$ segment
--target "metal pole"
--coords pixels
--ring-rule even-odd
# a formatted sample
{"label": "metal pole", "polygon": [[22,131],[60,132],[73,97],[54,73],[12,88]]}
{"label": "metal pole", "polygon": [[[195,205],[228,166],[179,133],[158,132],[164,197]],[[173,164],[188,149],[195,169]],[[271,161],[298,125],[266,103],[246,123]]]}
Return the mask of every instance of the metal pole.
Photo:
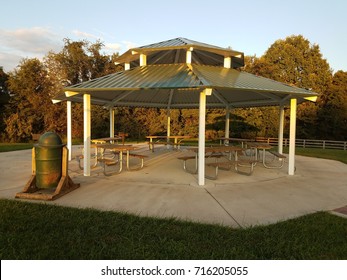
{"label": "metal pole", "polygon": [[[226,112],[225,127],[225,138],[229,138],[230,122],[229,124],[230,120],[230,112],[229,107],[226,107]],[[225,140],[224,143],[225,144],[229,144],[229,140]]]}
{"label": "metal pole", "polygon": [[83,95],[84,113],[84,176],[90,176],[90,152],[91,132],[91,105],[90,96],[89,94],[85,94]]}
{"label": "metal pole", "polygon": [[296,128],[296,116],[297,104],[297,100],[293,97],[290,101],[290,130],[289,149],[289,159],[288,174],[290,175],[294,175],[295,169],[295,148]]}
{"label": "metal pole", "polygon": [[72,156],[72,114],[71,105],[71,101],[67,101],[67,140],[68,156],[68,160],[71,161]]}
{"label": "metal pole", "polygon": [[110,121],[110,136],[111,138],[114,137],[114,133],[115,135],[114,130],[114,109],[112,108],[109,109]]}
{"label": "metal pole", "polygon": [[171,133],[171,122],[170,109],[168,109],[167,112],[167,136],[170,137]]}
{"label": "metal pole", "polygon": [[212,89],[207,88],[201,92],[200,91],[199,113],[199,129],[198,150],[198,185],[200,186],[204,186],[205,184],[205,132],[206,110],[206,96],[212,94]]}
{"label": "metal pole", "polygon": [[205,90],[201,92],[200,93],[199,114],[199,128],[198,149],[198,185],[200,186],[204,186],[205,184],[205,125],[206,103],[206,97]]}
{"label": "metal pole", "polygon": [[281,155],[283,152],[283,142],[284,124],[284,107],[282,104],[279,109],[280,109],[279,114],[279,124],[278,141],[278,151]]}

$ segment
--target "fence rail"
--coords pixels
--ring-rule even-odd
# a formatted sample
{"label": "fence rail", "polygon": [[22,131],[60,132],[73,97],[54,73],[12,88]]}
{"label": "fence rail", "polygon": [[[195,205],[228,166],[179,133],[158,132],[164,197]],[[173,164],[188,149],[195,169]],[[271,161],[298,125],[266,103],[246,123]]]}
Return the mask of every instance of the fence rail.
{"label": "fence rail", "polygon": [[[342,141],[324,140],[302,139],[296,139],[296,147],[311,148],[333,149],[347,150],[347,141]],[[278,145],[278,138],[277,138],[256,137],[256,141],[258,142],[262,142],[274,145]],[[283,142],[283,146],[285,147],[289,146],[289,139],[284,137]]]}

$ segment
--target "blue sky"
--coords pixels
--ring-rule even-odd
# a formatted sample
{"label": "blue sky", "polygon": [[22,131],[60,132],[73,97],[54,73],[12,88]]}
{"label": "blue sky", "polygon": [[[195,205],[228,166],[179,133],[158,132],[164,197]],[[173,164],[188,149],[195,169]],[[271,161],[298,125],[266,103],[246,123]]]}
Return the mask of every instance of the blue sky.
{"label": "blue sky", "polygon": [[326,58],[334,71],[340,70],[347,71],[347,0],[289,0],[285,1],[265,0],[212,0],[178,0],[174,1],[156,0],[148,0],[144,1],[132,0],[119,1],[115,0],[61,0],[57,1],[37,0],[7,0],[1,4],[0,29],[0,65],[7,71],[13,70],[22,58],[43,57],[49,50],[60,51],[63,44],[63,38],[69,38],[73,40],[86,39],[92,42],[99,39],[105,43],[105,53],[117,52],[122,53],[129,48],[171,39],[178,37],[182,37],[222,47],[231,47],[248,55],[260,56],[278,39],[283,39],[288,36],[301,34],[311,42],[319,45],[324,58]]}

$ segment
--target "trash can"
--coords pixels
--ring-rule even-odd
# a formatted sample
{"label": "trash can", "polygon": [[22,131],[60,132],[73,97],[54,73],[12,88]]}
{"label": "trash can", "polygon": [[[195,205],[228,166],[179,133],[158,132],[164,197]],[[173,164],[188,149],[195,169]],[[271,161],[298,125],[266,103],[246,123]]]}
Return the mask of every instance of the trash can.
{"label": "trash can", "polygon": [[35,145],[35,153],[36,175],[36,187],[44,189],[52,188],[56,188],[62,175],[62,154],[63,146],[61,138],[54,132],[45,132],[39,139],[38,144]]}

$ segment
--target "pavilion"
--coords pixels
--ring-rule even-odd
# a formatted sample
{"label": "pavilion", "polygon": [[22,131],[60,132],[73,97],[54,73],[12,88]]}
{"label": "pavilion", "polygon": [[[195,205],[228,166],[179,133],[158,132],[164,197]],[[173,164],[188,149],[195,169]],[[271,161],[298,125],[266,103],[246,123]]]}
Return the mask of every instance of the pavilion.
{"label": "pavilion", "polygon": [[166,41],[131,49],[126,52],[118,58],[117,63],[124,64],[124,71],[122,71],[64,88],[65,92],[55,97],[53,102],[67,101],[68,126],[68,146],[71,151],[71,102],[84,102],[84,176],[90,176],[91,104],[100,105],[108,109],[110,113],[110,137],[114,137],[114,108],[119,106],[132,107],[150,107],[167,109],[168,115],[168,135],[170,135],[170,109],[185,108],[199,108],[199,124],[198,185],[205,186],[205,126],[206,108],[226,108],[226,118],[225,137],[229,138],[229,111],[234,108],[273,106],[279,106],[279,140],[278,151],[282,153],[283,144],[284,106],[290,106],[290,134],[288,175],[294,175],[295,165],[295,147],[296,113],[297,103],[316,100],[317,94],[308,90],[291,86],[269,79],[253,75],[239,70],[244,64],[244,53],[234,50],[215,46],[183,38],[178,38]]}

